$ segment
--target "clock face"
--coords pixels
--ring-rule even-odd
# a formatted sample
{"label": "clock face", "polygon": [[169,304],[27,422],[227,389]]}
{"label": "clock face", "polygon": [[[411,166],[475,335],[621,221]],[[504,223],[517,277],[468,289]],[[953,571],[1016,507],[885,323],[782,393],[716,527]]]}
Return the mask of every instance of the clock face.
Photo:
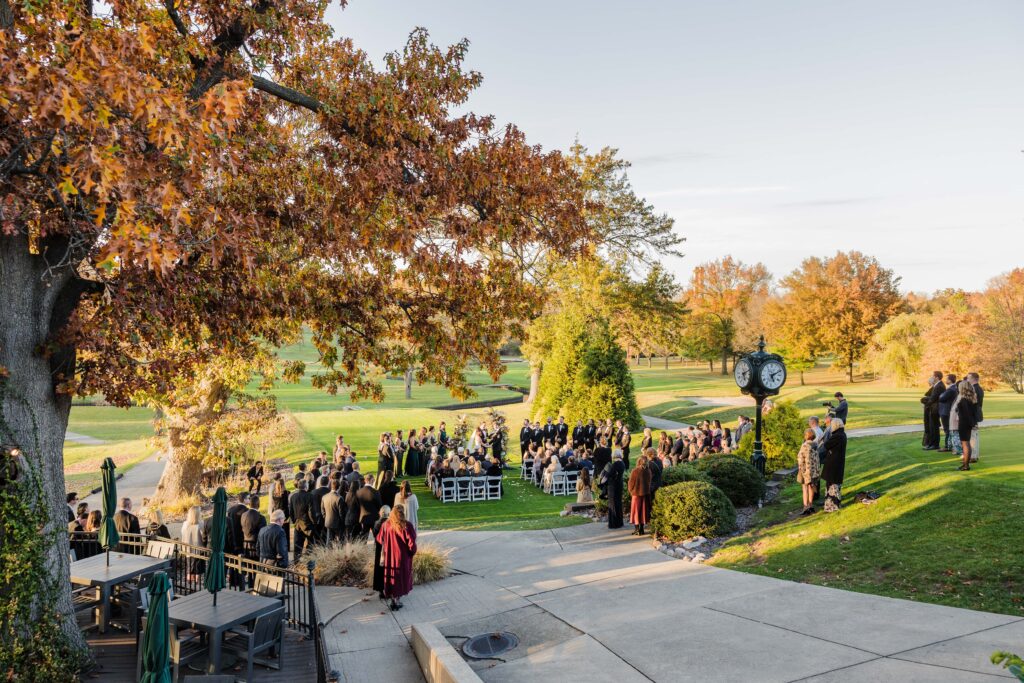
{"label": "clock face", "polygon": [[752,378],[752,369],[750,364],[746,359],[742,359],[735,363],[734,370],[734,375],[736,383],[740,388],[746,388],[750,385]]}
{"label": "clock face", "polygon": [[760,369],[759,377],[761,386],[769,390],[777,390],[785,383],[786,377],[786,371],[784,365],[774,359],[764,364]]}

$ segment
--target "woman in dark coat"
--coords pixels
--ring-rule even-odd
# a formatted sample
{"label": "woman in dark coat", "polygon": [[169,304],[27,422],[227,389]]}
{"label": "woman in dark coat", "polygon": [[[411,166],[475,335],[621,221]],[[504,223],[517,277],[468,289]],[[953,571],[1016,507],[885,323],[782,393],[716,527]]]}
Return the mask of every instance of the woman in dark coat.
{"label": "woman in dark coat", "polygon": [[959,386],[956,410],[958,421],[958,434],[962,447],[962,463],[958,469],[962,471],[969,471],[973,455],[971,449],[971,440],[973,429],[977,426],[979,413],[976,393],[973,386],[969,380],[963,380]]}
{"label": "woman in dark coat", "polygon": [[382,551],[382,547],[380,539],[380,532],[382,525],[387,524],[391,509],[389,506],[385,505],[381,508],[379,519],[374,523],[373,530],[373,535],[375,547],[372,590],[377,591],[381,600],[385,599],[384,588],[384,568],[381,561]]}
{"label": "woman in dark coat", "polygon": [[843,421],[838,418],[833,418],[830,424],[831,434],[823,445],[825,456],[822,466],[821,476],[826,482],[826,497],[823,509],[827,512],[839,511],[841,504],[841,486],[844,478],[847,437]]}
{"label": "woman in dark coat", "polygon": [[392,509],[387,524],[382,524],[376,537],[382,548],[381,561],[384,574],[384,595],[391,599],[390,606],[392,610],[402,609],[401,598],[411,592],[413,585],[413,558],[417,550],[415,529],[406,521],[404,509],[401,505]]}
{"label": "woman in dark coat", "polygon": [[631,508],[630,519],[634,527],[633,535],[644,535],[644,525],[649,523],[651,511],[651,474],[647,461],[647,455],[643,454],[638,458],[636,466],[629,476],[628,488],[631,498]]}
{"label": "woman in dark coat", "polygon": [[621,451],[617,449],[612,453],[612,461],[606,465],[598,482],[604,492],[604,496],[607,500],[608,510],[608,529],[622,528],[623,524],[622,497],[624,468]]}
{"label": "woman in dark coat", "polygon": [[611,463],[612,457],[612,452],[605,440],[601,440],[600,444],[593,451],[592,461],[593,460],[595,472],[599,474],[604,471],[604,468]]}
{"label": "woman in dark coat", "polygon": [[390,471],[385,471],[381,477],[381,482],[378,489],[381,497],[382,503],[390,507],[394,507],[394,501],[399,489],[398,485],[394,480],[394,474]]}

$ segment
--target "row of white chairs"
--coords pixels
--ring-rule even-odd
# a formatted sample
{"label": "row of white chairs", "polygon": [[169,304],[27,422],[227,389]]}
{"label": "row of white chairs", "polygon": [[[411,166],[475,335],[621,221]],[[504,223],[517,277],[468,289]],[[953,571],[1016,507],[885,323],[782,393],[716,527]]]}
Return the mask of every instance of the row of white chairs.
{"label": "row of white chairs", "polygon": [[442,479],[435,484],[434,491],[442,503],[496,500],[500,500],[502,496],[502,476],[482,476],[480,477],[451,477]]}
{"label": "row of white chairs", "polygon": [[539,484],[534,477],[533,472],[534,460],[524,460],[520,469],[520,478],[529,481],[542,488],[544,492],[554,495],[575,495],[579,471],[561,471],[553,473],[550,477],[542,473]]}

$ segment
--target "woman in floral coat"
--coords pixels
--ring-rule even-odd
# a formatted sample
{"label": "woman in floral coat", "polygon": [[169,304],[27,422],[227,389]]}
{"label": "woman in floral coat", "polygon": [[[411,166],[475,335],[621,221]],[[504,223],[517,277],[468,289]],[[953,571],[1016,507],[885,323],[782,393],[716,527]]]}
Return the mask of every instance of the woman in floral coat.
{"label": "woman in floral coat", "polygon": [[804,436],[804,440],[798,453],[797,460],[798,469],[797,480],[802,486],[803,500],[804,509],[802,515],[809,515],[815,512],[813,505],[816,493],[815,489],[820,477],[820,466],[817,449],[815,445],[816,433],[811,429],[806,429]]}

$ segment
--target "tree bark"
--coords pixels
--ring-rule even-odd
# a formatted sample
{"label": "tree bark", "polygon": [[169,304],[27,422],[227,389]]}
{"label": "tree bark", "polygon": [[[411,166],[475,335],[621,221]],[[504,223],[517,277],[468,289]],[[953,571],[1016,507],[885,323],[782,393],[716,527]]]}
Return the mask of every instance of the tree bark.
{"label": "tree bark", "polygon": [[649,368],[653,367],[653,353],[649,354],[648,355],[647,357],[648,361],[648,366]]}
{"label": "tree bark", "polygon": [[728,348],[722,348],[722,359],[721,375],[728,375],[728,362],[729,352]]}
{"label": "tree bark", "polygon": [[799,373],[800,383],[801,386],[805,386],[805,380],[804,371],[800,369]]}
{"label": "tree bark", "polygon": [[541,364],[530,361],[530,383],[529,392],[525,400],[525,403],[533,403],[538,395],[541,370]]}
{"label": "tree bark", "polygon": [[710,372],[714,374],[715,368],[714,359],[709,359],[709,364]]}
{"label": "tree bark", "polygon": [[32,605],[32,611],[53,609],[64,616],[62,629],[71,644],[84,649],[85,643],[74,619],[69,580],[69,545],[66,530],[66,507],[63,465],[63,445],[71,404],[70,395],[56,393],[57,384],[73,372],[75,350],[66,347],[53,350],[48,357],[39,352],[67,322],[83,291],[70,267],[56,272],[48,272],[47,261],[58,262],[45,244],[38,254],[31,254],[25,234],[5,235],[0,232],[0,309],[4,312],[0,329],[0,366],[7,372],[0,410],[0,438],[7,447],[16,446],[23,451],[26,462],[43,483],[44,499],[34,501],[39,520],[45,520],[44,532],[47,574],[57,587],[56,596],[47,596],[47,604]]}
{"label": "tree bark", "polygon": [[667,352],[664,357],[664,369],[667,370],[669,369],[669,355]]}
{"label": "tree bark", "polygon": [[406,369],[404,377],[405,398],[411,401],[412,397],[413,368],[411,367]]}

